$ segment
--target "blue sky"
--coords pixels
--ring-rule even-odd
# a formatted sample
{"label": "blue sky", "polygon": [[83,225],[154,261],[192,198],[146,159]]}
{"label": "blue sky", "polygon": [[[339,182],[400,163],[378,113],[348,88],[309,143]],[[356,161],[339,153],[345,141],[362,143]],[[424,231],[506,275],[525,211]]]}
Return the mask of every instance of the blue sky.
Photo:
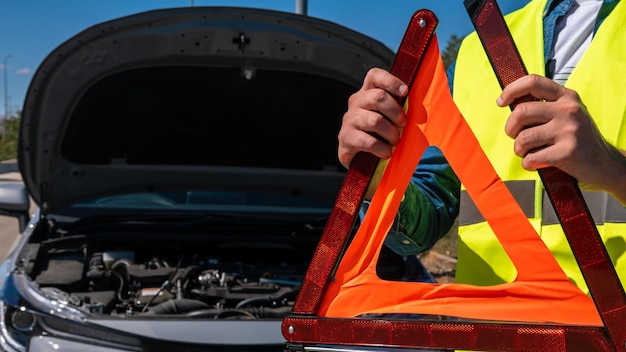
{"label": "blue sky", "polygon": [[[2,94],[0,94],[0,117],[5,115],[5,90],[3,86],[7,85],[9,112],[13,114],[21,109],[31,79],[38,66],[55,47],[91,25],[122,16],[160,8],[194,6],[234,6],[263,8],[291,12],[296,11],[296,0],[98,0],[1,0],[0,41],[0,68],[2,68]],[[442,47],[453,33],[461,37],[472,31],[472,26],[461,0],[388,0],[384,1],[362,0],[307,0],[307,15],[333,21],[361,32],[382,42],[395,51],[403,35],[411,15],[417,10],[426,8],[434,12],[440,21],[436,34]],[[504,14],[524,6],[529,0],[502,0],[498,2]]]}

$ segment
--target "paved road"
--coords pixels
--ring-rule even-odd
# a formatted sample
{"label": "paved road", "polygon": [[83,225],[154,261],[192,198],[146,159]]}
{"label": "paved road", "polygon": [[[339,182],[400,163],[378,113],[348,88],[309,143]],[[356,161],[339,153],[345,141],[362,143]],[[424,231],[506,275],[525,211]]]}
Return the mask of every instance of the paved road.
{"label": "paved road", "polygon": [[[17,241],[19,234],[19,229],[18,220],[12,217],[0,215],[0,261],[5,259],[5,258],[17,243]],[[2,162],[0,165],[0,183],[5,182],[22,182],[21,175],[17,171],[17,167],[15,163],[8,163]],[[31,209],[33,208],[33,204],[31,204]]]}

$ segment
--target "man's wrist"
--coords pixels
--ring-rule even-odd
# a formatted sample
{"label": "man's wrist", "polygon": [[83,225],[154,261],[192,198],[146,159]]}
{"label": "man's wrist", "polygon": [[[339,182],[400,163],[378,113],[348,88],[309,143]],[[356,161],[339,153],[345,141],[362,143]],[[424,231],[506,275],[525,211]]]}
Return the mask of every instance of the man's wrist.
{"label": "man's wrist", "polygon": [[616,163],[615,169],[612,173],[616,179],[615,181],[607,185],[607,191],[613,195],[620,203],[626,207],[626,151],[617,149],[614,149],[618,152],[614,156]]}

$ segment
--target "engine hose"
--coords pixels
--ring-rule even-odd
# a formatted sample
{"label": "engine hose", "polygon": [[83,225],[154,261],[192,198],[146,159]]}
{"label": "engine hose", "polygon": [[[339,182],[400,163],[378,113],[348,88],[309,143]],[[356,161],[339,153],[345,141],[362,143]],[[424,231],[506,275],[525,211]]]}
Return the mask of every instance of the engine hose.
{"label": "engine hose", "polygon": [[291,313],[291,307],[268,308],[260,307],[248,307],[240,309],[224,309],[216,308],[196,310],[185,314],[186,317],[201,318],[226,319],[226,320],[245,319],[281,318]]}
{"label": "engine hose", "polygon": [[242,300],[237,304],[235,308],[243,308],[248,306],[267,307],[271,307],[275,308],[278,307],[283,306],[283,300],[290,298],[295,299],[297,293],[297,289],[291,289],[278,294],[280,295],[265,297],[254,297]]}
{"label": "engine hose", "polygon": [[148,315],[154,315],[177,314],[183,314],[199,310],[203,310],[209,308],[207,304],[203,302],[198,300],[188,299],[173,299],[161,303],[150,308],[147,312],[142,313]]}
{"label": "engine hose", "polygon": [[249,307],[245,309],[260,319],[265,318],[278,318],[286,316],[290,314],[293,308],[288,306],[281,307],[274,308],[260,307]]}

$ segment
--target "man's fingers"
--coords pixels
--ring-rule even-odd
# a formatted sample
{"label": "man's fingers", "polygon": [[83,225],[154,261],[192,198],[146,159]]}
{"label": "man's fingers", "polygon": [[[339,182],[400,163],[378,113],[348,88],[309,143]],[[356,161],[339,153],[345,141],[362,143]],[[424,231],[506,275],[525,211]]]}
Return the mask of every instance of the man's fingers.
{"label": "man's fingers", "polygon": [[369,134],[363,131],[356,131],[348,132],[341,129],[339,137],[343,142],[339,144],[338,151],[338,156],[343,166],[348,168],[352,160],[357,153],[361,151],[370,153],[382,159],[386,159],[390,157],[392,152],[392,146],[384,141],[374,134]]}
{"label": "man's fingers", "polygon": [[364,80],[362,88],[348,99],[348,109],[343,117],[342,126],[338,137],[339,141],[338,154],[340,161],[347,168],[354,156],[360,151],[369,152],[382,159],[389,158],[393,147],[399,142],[401,129],[406,123],[406,115],[398,101],[408,93],[408,88],[403,82],[387,71],[376,68],[369,70]]}
{"label": "man's fingers", "polygon": [[357,147],[371,148],[374,143],[371,139],[379,140],[383,143],[391,145],[395,145],[399,142],[401,130],[393,124],[388,118],[375,111],[365,110],[361,109],[354,112],[349,112],[344,115],[343,126],[340,132],[339,141],[349,142]]}
{"label": "man's fingers", "polygon": [[516,106],[514,110],[511,113],[505,125],[505,133],[512,138],[517,138],[520,133],[524,129],[544,124],[551,120],[552,113],[550,103],[544,102],[526,102]]}
{"label": "man's fingers", "polygon": [[554,144],[554,140],[546,132],[547,129],[543,125],[525,129],[519,133],[514,143],[514,153],[521,157],[526,157],[528,154],[537,152],[546,148]]}
{"label": "man's fingers", "polygon": [[403,96],[407,94],[408,88],[406,84],[396,77],[389,72],[385,70],[378,68],[373,68],[368,71],[365,78],[362,89],[365,90],[376,88],[379,88],[384,90],[395,96]]}
{"label": "man's fingers", "polygon": [[[382,121],[378,120],[384,119],[388,121],[397,128],[403,128],[406,124],[406,116],[402,107],[397,102],[394,97],[390,95],[386,92],[380,89],[372,89],[365,92],[366,95],[365,100],[367,102],[363,107],[367,110],[378,113],[376,115],[370,114],[368,117],[367,122],[374,126],[378,126]],[[386,128],[388,126],[382,126]]]}
{"label": "man's fingers", "polygon": [[496,103],[500,106],[507,106],[512,104],[517,99],[525,96],[530,95],[539,100],[554,101],[564,94],[565,88],[545,77],[532,74],[523,77],[511,83],[504,88]]}
{"label": "man's fingers", "polygon": [[385,70],[374,68],[369,71],[364,82],[363,89],[352,97],[356,101],[349,101],[349,106],[357,106],[363,109],[375,111],[381,114],[391,121],[396,127],[401,128],[405,126],[406,120],[402,106],[399,105],[397,101],[399,97],[403,97],[407,92],[407,86],[400,80]]}
{"label": "man's fingers", "polygon": [[549,162],[547,156],[551,155],[551,151],[549,147],[538,149],[532,152],[527,154],[523,157],[522,162],[522,167],[526,170],[533,171],[551,166],[554,163],[550,161]]}

